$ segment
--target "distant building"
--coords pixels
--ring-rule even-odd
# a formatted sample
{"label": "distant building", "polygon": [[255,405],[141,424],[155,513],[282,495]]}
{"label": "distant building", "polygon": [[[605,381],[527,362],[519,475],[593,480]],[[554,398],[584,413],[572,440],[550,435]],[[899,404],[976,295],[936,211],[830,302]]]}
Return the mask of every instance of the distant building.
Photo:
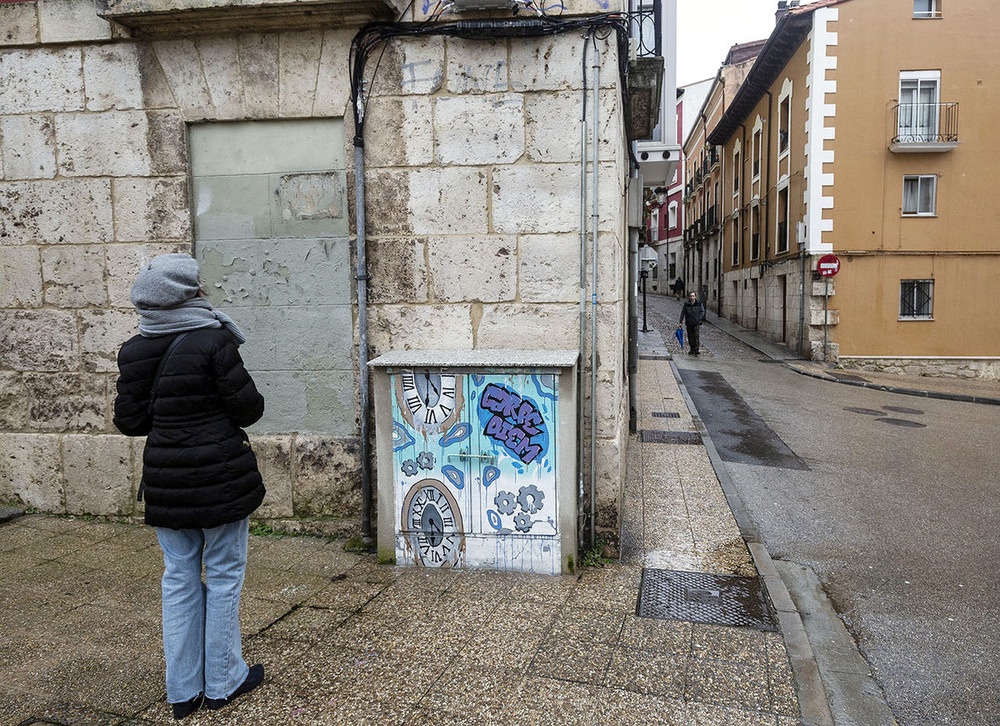
{"label": "distant building", "polygon": [[721,272],[720,261],[720,204],[721,170],[719,150],[707,142],[707,134],[717,123],[734,97],[765,42],[761,40],[732,46],[717,74],[712,80],[700,106],[691,108],[684,138],[684,156],[683,213],[685,224],[683,231],[683,262],[680,273],[686,283],[687,291],[695,291],[702,302],[715,311],[719,310]]}

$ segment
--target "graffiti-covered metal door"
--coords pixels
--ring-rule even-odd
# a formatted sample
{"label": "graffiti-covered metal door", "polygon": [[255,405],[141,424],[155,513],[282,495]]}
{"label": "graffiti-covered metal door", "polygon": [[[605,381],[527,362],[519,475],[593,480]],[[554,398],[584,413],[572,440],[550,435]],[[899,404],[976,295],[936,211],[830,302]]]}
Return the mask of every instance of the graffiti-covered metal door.
{"label": "graffiti-covered metal door", "polygon": [[398,371],[392,376],[394,475],[397,562],[436,567],[477,567],[505,570],[558,573],[561,565],[556,488],[558,387],[555,375],[529,372],[459,372],[427,369]]}

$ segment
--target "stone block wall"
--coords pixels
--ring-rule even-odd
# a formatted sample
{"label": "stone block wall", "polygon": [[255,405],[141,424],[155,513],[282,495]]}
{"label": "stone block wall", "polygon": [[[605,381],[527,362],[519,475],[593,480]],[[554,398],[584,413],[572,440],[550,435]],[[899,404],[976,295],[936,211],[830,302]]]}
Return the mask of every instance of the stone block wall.
{"label": "stone block wall", "polygon": [[[91,0],[40,0],[0,6],[0,337],[0,500],[57,512],[128,516],[142,513],[133,496],[140,476],[142,442],[119,436],[110,424],[118,345],[137,331],[128,293],[137,270],[157,253],[193,250],[193,202],[189,194],[188,125],[201,122],[343,117],[345,124],[348,206],[353,233],[353,124],[349,107],[348,54],[355,27],[139,41],[94,15]],[[385,48],[366,113],[365,177],[368,229],[370,358],[396,348],[577,348],[579,343],[581,36],[571,35],[480,42],[432,37],[394,41]],[[626,247],[624,197],[627,163],[615,47],[604,43],[599,112],[598,375],[599,525],[616,538],[627,420],[624,344]],[[355,527],[360,510],[360,445],[355,436],[288,431],[253,437],[269,493],[259,516],[291,527],[315,521],[330,531]],[[360,410],[348,423],[356,433]]]}

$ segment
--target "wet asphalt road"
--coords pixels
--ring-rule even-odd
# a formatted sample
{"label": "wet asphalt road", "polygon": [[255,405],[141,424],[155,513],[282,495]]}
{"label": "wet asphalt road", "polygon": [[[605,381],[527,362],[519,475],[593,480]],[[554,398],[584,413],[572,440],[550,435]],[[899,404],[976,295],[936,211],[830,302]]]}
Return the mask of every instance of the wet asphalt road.
{"label": "wet asphalt road", "polygon": [[[801,564],[815,571],[837,611],[857,641],[901,726],[1000,724],[1000,602],[996,573],[1000,555],[1000,407],[910,397],[817,380],[797,374],[708,324],[702,331],[703,354],[697,358],[680,352],[673,335],[680,308],[678,301],[648,296],[648,327],[661,332],[753,522],[773,558]],[[744,452],[763,452],[755,461]]]}

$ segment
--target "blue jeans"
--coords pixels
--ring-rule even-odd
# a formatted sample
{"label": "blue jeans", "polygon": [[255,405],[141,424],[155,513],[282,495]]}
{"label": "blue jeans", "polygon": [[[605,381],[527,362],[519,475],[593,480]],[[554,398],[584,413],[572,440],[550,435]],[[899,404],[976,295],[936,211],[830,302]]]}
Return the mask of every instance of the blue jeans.
{"label": "blue jeans", "polygon": [[[224,699],[233,693],[246,679],[249,669],[243,658],[239,622],[239,605],[247,558],[249,519],[208,529],[187,529],[179,530],[157,527],[157,536],[164,555],[164,572],[162,580],[162,610],[167,696],[168,703],[186,702],[204,693],[207,698]],[[202,582],[202,562],[205,570],[205,583]]]}

